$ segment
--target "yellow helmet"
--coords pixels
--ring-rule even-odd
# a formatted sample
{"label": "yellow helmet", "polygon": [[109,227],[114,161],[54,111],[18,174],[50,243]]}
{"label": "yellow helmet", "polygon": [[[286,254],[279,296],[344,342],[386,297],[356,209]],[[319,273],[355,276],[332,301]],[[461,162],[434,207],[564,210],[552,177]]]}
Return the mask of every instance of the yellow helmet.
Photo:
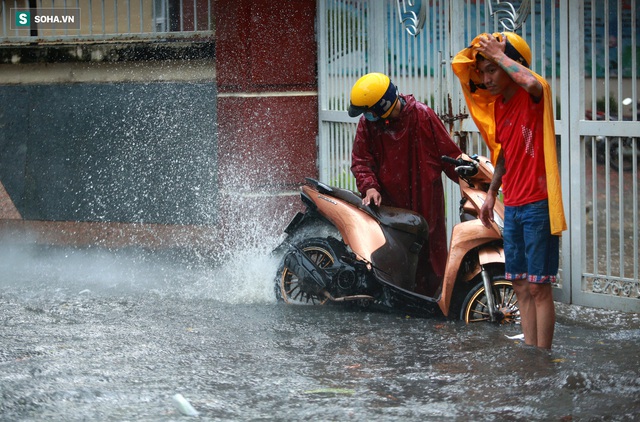
{"label": "yellow helmet", "polygon": [[492,35],[501,41],[503,35],[506,39],[505,54],[510,58],[528,68],[531,66],[532,54],[529,46],[523,38],[517,34],[512,32],[503,32],[501,33],[495,33]]}
{"label": "yellow helmet", "polygon": [[352,88],[350,96],[349,116],[355,117],[365,112],[370,111],[380,118],[385,118],[389,116],[399,99],[399,94],[397,89],[388,76],[381,73],[369,73],[358,79]]}

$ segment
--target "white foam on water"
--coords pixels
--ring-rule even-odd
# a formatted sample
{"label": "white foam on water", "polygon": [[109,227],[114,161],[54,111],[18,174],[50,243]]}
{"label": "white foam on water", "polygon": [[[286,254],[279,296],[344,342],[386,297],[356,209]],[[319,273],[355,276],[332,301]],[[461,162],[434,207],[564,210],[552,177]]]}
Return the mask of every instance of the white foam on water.
{"label": "white foam on water", "polygon": [[226,303],[235,304],[246,303],[269,303],[275,301],[274,288],[274,279],[279,262],[279,258],[265,254],[263,250],[249,249],[236,251],[230,255],[227,261],[209,271],[207,275],[193,285],[186,287],[184,293],[189,295],[213,299]]}
{"label": "white foam on water", "polygon": [[114,296],[144,293],[151,293],[167,296],[200,299],[210,299],[230,304],[255,303],[271,303],[275,301],[274,288],[274,278],[280,258],[272,255],[265,247],[238,248],[225,251],[224,259],[215,265],[204,258],[198,261],[191,259],[186,262],[172,259],[153,251],[115,251],[98,248],[81,249],[75,248],[52,248],[29,244],[10,244],[3,242],[0,246],[0,289],[11,292],[21,292],[29,296],[51,293],[67,296]]}

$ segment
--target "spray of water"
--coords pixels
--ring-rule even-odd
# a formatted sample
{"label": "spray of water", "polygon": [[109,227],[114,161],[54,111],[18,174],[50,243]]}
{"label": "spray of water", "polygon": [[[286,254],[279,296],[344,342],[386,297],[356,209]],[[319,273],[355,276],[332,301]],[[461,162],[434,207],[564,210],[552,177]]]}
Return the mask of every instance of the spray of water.
{"label": "spray of water", "polygon": [[[219,148],[216,157],[212,154],[215,145],[233,145],[234,141],[213,138],[212,128],[198,123],[212,121],[211,104],[203,100],[207,86],[200,85],[175,91],[171,85],[144,84],[136,88],[142,95],[123,92],[129,99],[124,110],[121,102],[109,102],[101,98],[102,88],[96,88],[94,106],[123,119],[122,124],[114,125],[113,118],[102,118],[103,113],[96,113],[87,125],[93,129],[80,139],[72,153],[66,149],[53,159],[61,166],[70,161],[65,174],[74,182],[62,196],[73,199],[70,205],[54,209],[44,219],[97,222],[121,221],[135,223],[182,224],[195,229],[213,227],[215,234],[196,237],[189,245],[182,238],[169,242],[181,249],[178,255],[164,250],[139,248],[117,249],[97,238],[90,248],[46,247],[23,235],[0,239],[0,286],[42,285],[49,289],[87,294],[151,291],[161,294],[209,298],[227,303],[274,302],[273,279],[280,259],[271,253],[282,237],[282,230],[300,204],[296,194],[283,195],[282,191],[295,190],[275,181],[288,173],[288,161],[263,148],[269,142],[259,130],[246,136],[252,141],[227,151]],[[279,150],[286,150],[286,141],[275,141]],[[133,237],[123,243],[135,244]]]}
{"label": "spray of water", "polygon": [[19,292],[27,296],[42,295],[50,297],[52,293],[61,297],[80,295],[126,295],[138,293],[199,299],[204,298],[231,304],[250,303],[269,303],[275,301],[273,283],[280,257],[272,254],[282,237],[282,227],[286,222],[286,212],[264,207],[265,197],[258,201],[247,200],[243,195],[227,199],[235,205],[236,211],[232,226],[222,234],[210,238],[200,237],[207,245],[197,244],[183,245],[178,249],[112,248],[96,245],[85,247],[57,246],[39,244],[35,236],[3,237],[0,241],[0,291]]}
{"label": "spray of water", "polygon": [[[276,161],[260,157],[255,158],[250,166],[245,161],[232,156],[224,156],[220,160],[225,178],[220,181],[219,222],[222,228],[224,241],[217,253],[217,265],[211,272],[211,276],[203,283],[198,286],[204,295],[229,303],[249,303],[274,301],[274,279],[280,258],[272,253],[274,249],[283,239],[282,230],[296,211],[299,202],[297,194],[291,192],[283,194],[283,187],[264,175],[286,172],[287,161]],[[252,150],[247,154],[258,154]]]}

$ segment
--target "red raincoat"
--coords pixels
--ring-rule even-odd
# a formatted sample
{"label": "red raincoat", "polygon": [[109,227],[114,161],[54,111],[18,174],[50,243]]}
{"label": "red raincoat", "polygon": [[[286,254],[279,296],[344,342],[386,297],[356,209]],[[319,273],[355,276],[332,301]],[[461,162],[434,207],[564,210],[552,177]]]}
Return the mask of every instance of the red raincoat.
{"label": "red raincoat", "polygon": [[358,189],[364,197],[368,189],[376,188],[382,196],[382,204],[412,210],[421,214],[429,224],[429,252],[432,268],[436,276],[441,280],[446,265],[447,247],[444,208],[444,191],[441,175],[443,170],[452,181],[458,182],[458,177],[452,165],[444,166],[440,156],[447,155],[456,158],[462,153],[458,146],[454,143],[441,121],[432,109],[419,102],[411,95],[400,95],[406,103],[402,108],[401,113],[397,119],[371,122],[362,117],[358,125],[352,152],[352,165],[351,170],[355,177]]}

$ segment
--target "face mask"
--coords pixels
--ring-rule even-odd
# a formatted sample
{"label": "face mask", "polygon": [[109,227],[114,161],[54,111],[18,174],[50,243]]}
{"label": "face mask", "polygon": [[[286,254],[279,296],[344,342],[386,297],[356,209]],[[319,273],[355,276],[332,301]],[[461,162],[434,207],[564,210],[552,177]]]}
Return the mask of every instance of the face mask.
{"label": "face mask", "polygon": [[366,119],[373,122],[379,120],[379,117],[370,112],[364,112],[363,114]]}

